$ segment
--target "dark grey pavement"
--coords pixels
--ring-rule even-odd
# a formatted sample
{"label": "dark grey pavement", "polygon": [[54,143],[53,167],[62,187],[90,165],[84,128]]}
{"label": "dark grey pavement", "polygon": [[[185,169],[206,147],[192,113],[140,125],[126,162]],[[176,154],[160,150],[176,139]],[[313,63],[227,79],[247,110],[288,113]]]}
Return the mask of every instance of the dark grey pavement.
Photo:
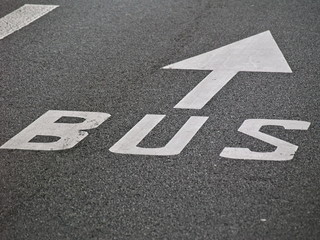
{"label": "dark grey pavement", "polygon": [[[95,0],[47,0],[0,0],[0,18],[27,3],[60,5],[61,6],[31,24],[0,41],[0,146],[49,110],[107,112],[113,116],[97,128],[89,131],[89,136],[72,149],[54,152],[13,150],[0,149],[0,239],[164,239],[320,239],[320,161],[319,157],[320,131],[320,86],[320,1],[314,0],[209,0],[205,1],[185,0],[123,0],[119,1]],[[292,70],[293,74],[240,72],[201,110],[186,110],[173,108],[209,71],[165,70],[161,67],[257,34],[269,29]],[[114,154],[108,150],[146,114],[163,114],[167,116],[140,145],[147,147],[157,147],[165,145],[190,116],[209,116],[208,120],[180,155],[163,157]],[[234,160],[218,157],[224,147],[246,147],[256,151],[274,151],[274,147],[237,131],[244,120],[253,118],[301,120],[312,123],[308,131],[292,131],[277,127],[264,127],[264,132],[299,146],[293,160],[282,162]]]}

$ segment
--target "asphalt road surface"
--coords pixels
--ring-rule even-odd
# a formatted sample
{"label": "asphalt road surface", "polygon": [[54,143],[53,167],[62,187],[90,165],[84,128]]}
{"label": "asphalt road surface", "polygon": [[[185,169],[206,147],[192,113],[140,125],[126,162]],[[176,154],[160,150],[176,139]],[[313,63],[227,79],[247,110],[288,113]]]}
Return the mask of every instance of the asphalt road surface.
{"label": "asphalt road surface", "polygon": [[[0,239],[78,239],[320,239],[320,161],[319,157],[320,109],[319,85],[320,73],[320,1],[314,0],[202,0],[123,0],[119,1],[95,0],[0,0],[0,19],[27,4],[59,5],[43,16],[0,40],[0,145],[4,144],[49,110],[97,112],[107,113],[112,116],[95,128],[87,131],[89,135],[72,148],[59,151],[41,151],[0,148]],[[182,109],[173,107],[203,79],[208,75],[211,71],[162,69],[162,67],[264,32],[269,30],[293,73],[240,71],[201,109]],[[167,115],[138,145],[144,148],[162,148],[192,115],[209,118],[179,154],[163,156],[115,153],[108,150],[147,114]],[[246,119],[268,119],[304,121],[310,123],[308,130],[287,130],[280,126],[262,126],[262,132],[298,146],[292,160],[284,161],[233,159],[219,156],[225,147],[247,148],[256,152],[273,152],[277,147],[237,131]],[[53,141],[44,138],[37,141]]]}

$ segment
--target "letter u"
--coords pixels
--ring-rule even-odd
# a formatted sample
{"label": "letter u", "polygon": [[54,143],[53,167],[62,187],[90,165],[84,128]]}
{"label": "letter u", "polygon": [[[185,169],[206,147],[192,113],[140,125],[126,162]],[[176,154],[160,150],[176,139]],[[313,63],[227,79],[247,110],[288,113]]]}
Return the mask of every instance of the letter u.
{"label": "letter u", "polygon": [[163,147],[157,148],[143,148],[137,146],[166,115],[157,115],[147,114],[144,118],[139,121],[132,129],[115,144],[109,149],[111,152],[123,154],[148,155],[156,155],[160,156],[177,155],[181,152],[206,121],[209,117],[191,116],[189,119],[167,144]]}

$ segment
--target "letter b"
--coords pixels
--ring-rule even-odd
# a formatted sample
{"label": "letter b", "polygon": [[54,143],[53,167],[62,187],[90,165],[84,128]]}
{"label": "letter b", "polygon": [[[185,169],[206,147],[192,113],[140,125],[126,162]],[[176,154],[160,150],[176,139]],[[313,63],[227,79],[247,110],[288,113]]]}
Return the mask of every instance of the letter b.
{"label": "letter b", "polygon": [[[0,147],[2,149],[11,149],[34,150],[50,151],[55,150],[62,150],[69,149],[73,147],[87,136],[89,134],[83,130],[93,129],[97,127],[110,117],[111,115],[106,113],[96,112],[63,111],[54,110],[50,110],[44,114],[23,130]],[[48,142],[35,142],[31,141],[37,136],[43,136],[58,137],[58,141]],[[63,117],[68,117],[84,119],[81,123],[64,123],[56,122]]]}

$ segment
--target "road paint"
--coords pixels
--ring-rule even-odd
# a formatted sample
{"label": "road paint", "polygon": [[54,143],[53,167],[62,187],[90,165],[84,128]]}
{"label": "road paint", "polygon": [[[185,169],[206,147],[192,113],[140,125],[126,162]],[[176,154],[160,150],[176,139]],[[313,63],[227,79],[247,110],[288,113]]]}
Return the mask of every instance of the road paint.
{"label": "road paint", "polygon": [[0,19],[0,40],[20,29],[28,25],[46,14],[58,7],[60,6],[56,5],[41,5],[29,4],[25,4],[25,5],[5,16]]}
{"label": "road paint", "polygon": [[293,160],[294,155],[298,148],[298,146],[279,139],[259,131],[262,126],[281,126],[286,129],[293,130],[306,130],[310,127],[310,122],[303,121],[289,120],[283,120],[261,119],[248,119],[242,124],[238,131],[270,144],[277,147],[274,152],[254,152],[247,148],[232,148],[228,147],[224,148],[220,155],[222,157],[234,159],[257,160],[282,161]]}
{"label": "road paint", "polygon": [[[23,130],[0,147],[2,149],[10,149],[33,150],[49,151],[58,150],[63,150],[72,148],[86,137],[88,133],[82,130],[92,129],[96,128],[111,116],[110,114],[98,112],[90,112],[68,111],[50,110],[44,114]],[[56,141],[52,142],[29,142],[37,136],[51,136],[60,138]],[[79,123],[57,123],[58,120],[63,117],[74,117],[83,119],[83,122]]]}
{"label": "road paint", "polygon": [[177,104],[174,108],[189,109],[200,109],[236,75],[239,71],[254,72],[273,72],[292,73],[290,68],[282,53],[276,43],[269,30],[265,32],[261,33],[225,46],[194,57],[163,67],[165,69],[205,70],[211,70],[212,72],[204,79]]}
{"label": "road paint", "polygon": [[154,115],[148,114],[141,120],[124,136],[115,144],[109,149],[111,152],[123,154],[148,155],[156,155],[160,156],[177,155],[181,152],[194,136],[206,121],[207,121],[208,117],[202,117],[194,116],[190,117],[186,123],[182,127],[174,136],[164,147],[156,148],[145,148],[137,146],[166,115]]}

